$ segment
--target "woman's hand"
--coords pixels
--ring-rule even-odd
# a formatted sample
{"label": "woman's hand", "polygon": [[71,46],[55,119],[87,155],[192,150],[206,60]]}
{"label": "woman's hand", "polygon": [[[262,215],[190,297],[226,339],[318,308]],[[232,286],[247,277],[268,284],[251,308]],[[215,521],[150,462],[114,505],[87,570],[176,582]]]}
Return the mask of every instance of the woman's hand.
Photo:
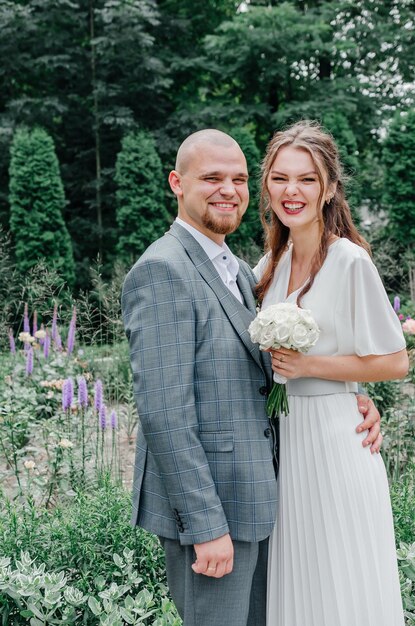
{"label": "woman's hand", "polygon": [[307,356],[298,351],[281,348],[277,350],[268,350],[271,354],[273,371],[283,376],[288,379],[293,379],[310,376],[307,372]]}

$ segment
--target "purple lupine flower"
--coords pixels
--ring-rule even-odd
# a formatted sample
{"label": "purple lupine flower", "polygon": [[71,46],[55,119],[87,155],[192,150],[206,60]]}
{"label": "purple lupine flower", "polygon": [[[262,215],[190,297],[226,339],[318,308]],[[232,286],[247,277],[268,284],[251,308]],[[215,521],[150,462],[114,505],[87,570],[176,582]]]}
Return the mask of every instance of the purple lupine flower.
{"label": "purple lupine flower", "polygon": [[88,395],[87,384],[85,379],[83,376],[79,376],[77,380],[78,384],[78,403],[80,407],[86,408],[88,405]]}
{"label": "purple lupine flower", "polygon": [[57,329],[56,328],[54,343],[55,341],[55,346],[58,351],[61,351],[62,349],[62,342],[61,337]]}
{"label": "purple lupine flower", "polygon": [[106,428],[106,405],[104,404],[102,404],[99,411],[99,423],[101,430],[105,430]]}
{"label": "purple lupine flower", "polygon": [[73,380],[69,376],[64,382],[62,388],[62,407],[64,411],[70,410],[73,400]]}
{"label": "purple lupine flower", "polygon": [[49,356],[49,352],[51,341],[51,339],[49,334],[47,331],[47,333],[43,341],[44,341],[43,346],[43,351],[44,357],[46,360]]}
{"label": "purple lupine flower", "polygon": [[37,324],[37,311],[35,310],[33,314],[33,321],[32,325],[33,325],[32,335],[34,336],[38,329]]}
{"label": "purple lupine flower", "polygon": [[30,335],[30,327],[28,311],[28,305],[29,304],[25,303],[24,308],[23,328],[23,331],[29,333]]}
{"label": "purple lupine flower", "polygon": [[95,383],[94,390],[94,406],[96,411],[99,412],[103,403],[103,387],[102,382],[99,378]]}
{"label": "purple lupine flower", "polygon": [[112,429],[116,429],[117,427],[117,415],[115,410],[114,409],[111,411],[110,418],[110,424]]}
{"label": "purple lupine flower", "polygon": [[13,354],[17,353],[16,352],[15,342],[12,329],[10,327],[9,332],[9,338],[10,352]]}
{"label": "purple lupine flower", "polygon": [[53,341],[56,342],[57,326],[57,304],[55,304],[54,307],[52,322],[51,336]]}
{"label": "purple lupine flower", "polygon": [[73,352],[74,345],[75,341],[76,321],[76,307],[74,307],[72,317],[70,322],[68,335],[67,342],[67,353],[70,354]]}
{"label": "purple lupine flower", "polygon": [[397,312],[400,310],[400,300],[399,296],[395,296],[394,298],[394,302],[393,307],[396,313]]}
{"label": "purple lupine flower", "polygon": [[33,370],[33,349],[30,345],[26,353],[26,371],[25,369],[26,376],[30,376],[32,374]]}

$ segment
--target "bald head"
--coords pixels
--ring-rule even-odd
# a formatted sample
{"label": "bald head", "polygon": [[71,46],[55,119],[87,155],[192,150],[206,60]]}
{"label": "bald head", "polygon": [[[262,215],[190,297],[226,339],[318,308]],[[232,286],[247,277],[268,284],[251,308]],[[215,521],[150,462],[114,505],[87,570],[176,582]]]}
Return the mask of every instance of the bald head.
{"label": "bald head", "polygon": [[225,133],[216,129],[203,129],[192,134],[185,139],[179,148],[177,154],[175,168],[180,174],[184,174],[188,168],[191,161],[198,149],[205,145],[213,146],[221,148],[226,148],[237,147],[240,149],[239,145],[232,137]]}

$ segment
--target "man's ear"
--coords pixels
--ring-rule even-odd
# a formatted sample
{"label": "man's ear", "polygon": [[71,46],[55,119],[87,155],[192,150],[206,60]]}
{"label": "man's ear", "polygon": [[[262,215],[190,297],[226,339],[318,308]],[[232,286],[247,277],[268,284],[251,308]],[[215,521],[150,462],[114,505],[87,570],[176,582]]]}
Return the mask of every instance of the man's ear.
{"label": "man's ear", "polygon": [[175,170],[174,170],[170,172],[168,179],[169,184],[174,194],[178,197],[183,195],[183,193],[181,185],[181,177],[179,173]]}

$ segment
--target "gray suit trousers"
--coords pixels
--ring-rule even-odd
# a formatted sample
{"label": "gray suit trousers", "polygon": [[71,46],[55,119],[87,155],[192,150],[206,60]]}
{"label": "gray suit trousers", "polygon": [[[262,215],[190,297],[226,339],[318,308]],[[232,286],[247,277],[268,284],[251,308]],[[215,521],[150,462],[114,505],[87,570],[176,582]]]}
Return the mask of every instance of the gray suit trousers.
{"label": "gray suit trousers", "polygon": [[218,579],[194,573],[190,565],[197,559],[192,545],[182,545],[177,541],[159,537],[165,551],[167,576],[170,592],[185,626],[266,626],[266,610],[268,538],[257,543],[234,541],[234,567],[232,573]]}

